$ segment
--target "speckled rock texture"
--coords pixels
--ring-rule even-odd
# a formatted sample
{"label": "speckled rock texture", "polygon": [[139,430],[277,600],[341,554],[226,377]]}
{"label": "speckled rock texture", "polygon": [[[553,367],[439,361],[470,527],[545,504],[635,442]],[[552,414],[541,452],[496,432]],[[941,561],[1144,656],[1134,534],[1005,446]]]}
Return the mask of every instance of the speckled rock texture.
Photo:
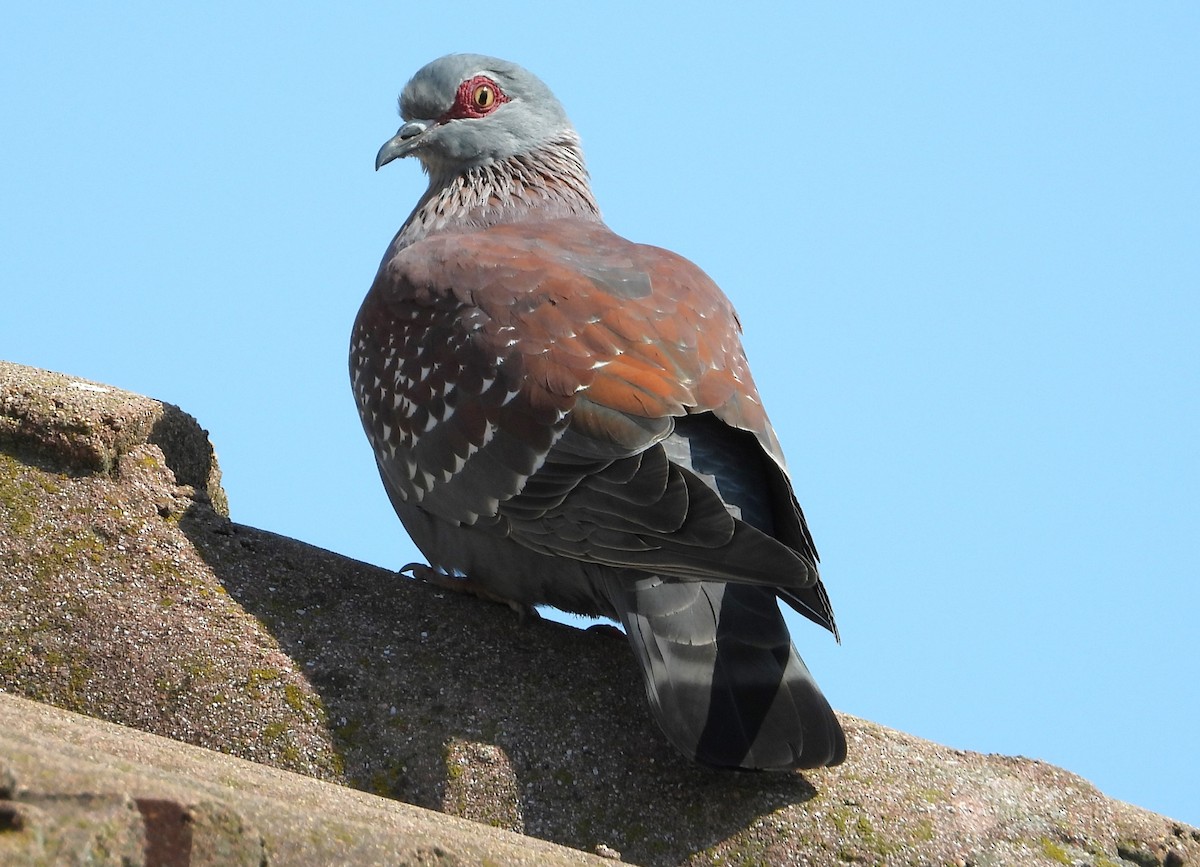
{"label": "speckled rock texture", "polygon": [[1200,865],[1200,831],[1102,795],[1083,779],[1041,762],[957,751],[845,716],[851,758],[837,769],[785,775],[719,773],[689,764],[670,749],[648,717],[640,680],[623,639],[607,628],[582,631],[544,621],[522,622],[510,609],[434,588],[299,542],[229,521],[212,448],[197,422],[174,406],[69,377],[0,362],[0,689],[102,719],[475,821],[445,820],[454,835],[483,824],[635,864],[1140,865]]}
{"label": "speckled rock texture", "polygon": [[158,865],[162,867],[248,867],[347,864],[429,865],[604,865],[602,858],[261,765],[7,695],[0,695],[0,864]]}

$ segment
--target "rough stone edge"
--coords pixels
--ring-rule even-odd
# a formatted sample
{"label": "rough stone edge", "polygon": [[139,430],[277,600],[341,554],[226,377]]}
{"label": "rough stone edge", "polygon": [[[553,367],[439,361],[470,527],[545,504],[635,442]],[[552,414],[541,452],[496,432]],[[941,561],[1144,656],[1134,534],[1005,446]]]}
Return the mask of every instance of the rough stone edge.
{"label": "rough stone edge", "polygon": [[[45,844],[37,830],[39,804],[74,805],[74,814],[85,821],[98,805],[134,805],[141,814],[146,853],[186,846],[187,863],[195,865],[233,863],[318,865],[327,863],[576,865],[613,863],[589,854],[188,745],[0,693],[0,817],[9,816],[5,837],[28,830],[30,846]],[[185,835],[178,830],[181,820],[188,826]]]}
{"label": "rough stone edge", "polygon": [[0,360],[0,448],[76,473],[116,474],[122,455],[145,442],[159,446],[178,483],[191,486],[201,495],[207,496],[216,512],[228,517],[228,500],[220,482],[221,475],[215,452],[207,433],[194,418],[177,406],[89,380]]}

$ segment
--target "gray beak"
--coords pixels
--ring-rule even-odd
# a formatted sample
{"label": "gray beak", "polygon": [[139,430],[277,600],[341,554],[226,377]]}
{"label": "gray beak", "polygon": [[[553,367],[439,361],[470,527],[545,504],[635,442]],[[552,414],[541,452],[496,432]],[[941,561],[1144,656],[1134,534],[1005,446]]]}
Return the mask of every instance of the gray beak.
{"label": "gray beak", "polygon": [[433,125],[430,121],[412,120],[401,126],[396,135],[384,144],[378,152],[375,165],[377,171],[383,166],[394,160],[409,155],[418,145],[421,135]]}

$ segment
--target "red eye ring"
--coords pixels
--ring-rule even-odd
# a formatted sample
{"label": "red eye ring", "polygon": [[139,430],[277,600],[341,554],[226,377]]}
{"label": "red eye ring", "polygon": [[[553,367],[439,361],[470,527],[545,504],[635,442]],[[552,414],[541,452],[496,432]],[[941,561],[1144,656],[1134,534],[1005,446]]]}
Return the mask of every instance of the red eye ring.
{"label": "red eye ring", "polygon": [[455,102],[440,120],[444,121],[463,118],[480,118],[488,115],[510,100],[495,81],[484,75],[477,75],[460,83],[456,95]]}

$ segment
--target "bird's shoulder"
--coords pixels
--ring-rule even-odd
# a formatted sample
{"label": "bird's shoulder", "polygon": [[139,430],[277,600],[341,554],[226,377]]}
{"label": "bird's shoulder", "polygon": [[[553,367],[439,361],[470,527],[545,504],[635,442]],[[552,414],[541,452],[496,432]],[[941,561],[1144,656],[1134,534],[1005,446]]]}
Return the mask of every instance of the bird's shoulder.
{"label": "bird's shoulder", "polygon": [[741,325],[728,298],[698,266],[671,251],[626,240],[598,221],[562,218],[517,222],[430,236],[387,254],[358,318],[365,345],[392,345],[435,378],[441,363],[477,373],[474,379],[501,384],[548,412],[551,420],[571,411],[578,434],[644,442],[638,419],[662,419],[710,409],[730,425],[754,432],[777,460],[782,461],[741,344]]}
{"label": "bird's shoulder", "polygon": [[[368,305],[398,322],[427,322],[436,310],[470,332],[473,343],[517,348],[524,356],[551,355],[566,367],[618,365],[608,376],[624,372],[635,381],[643,368],[669,372],[685,384],[699,385],[705,374],[717,370],[748,376],[740,342],[741,324],[729,299],[696,264],[665,249],[626,240],[599,221],[562,218],[519,222],[428,236],[385,257],[368,298]],[[724,383],[700,402],[717,405],[731,383]]]}
{"label": "bird's shoulder", "polygon": [[449,296],[463,303],[497,308],[523,298],[558,304],[569,297],[605,307],[618,306],[648,314],[666,314],[684,303],[706,316],[725,316],[739,329],[732,305],[713,281],[696,264],[668,250],[627,240],[599,221],[569,217],[496,224],[486,227],[433,234],[388,253],[380,269],[374,289],[395,297],[430,303]]}

